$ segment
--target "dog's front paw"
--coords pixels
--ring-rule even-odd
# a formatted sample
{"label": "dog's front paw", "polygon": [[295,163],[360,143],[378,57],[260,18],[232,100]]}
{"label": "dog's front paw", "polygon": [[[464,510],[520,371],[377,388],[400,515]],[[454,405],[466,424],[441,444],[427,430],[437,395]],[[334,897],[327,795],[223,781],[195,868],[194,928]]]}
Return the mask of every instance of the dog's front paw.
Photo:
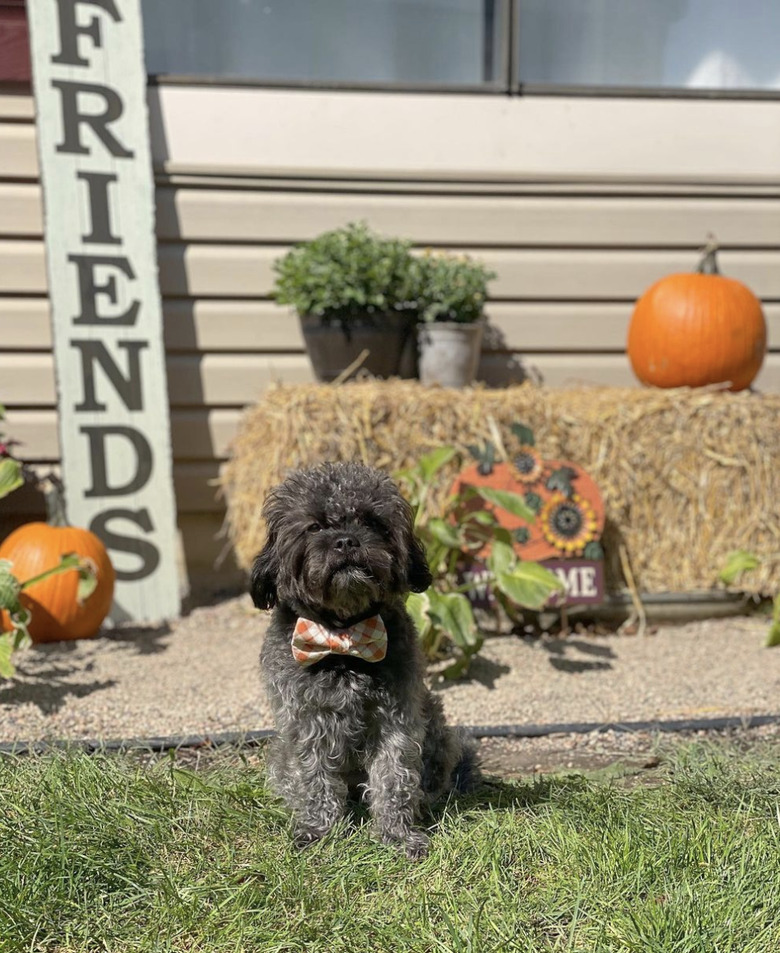
{"label": "dog's front paw", "polygon": [[427,856],[429,847],[429,836],[418,830],[409,830],[402,833],[396,832],[383,832],[382,837],[383,842],[401,849],[409,860],[416,861],[422,860]]}
{"label": "dog's front paw", "polygon": [[294,842],[296,847],[300,849],[304,849],[312,845],[322,839],[328,831],[320,831],[310,827],[296,826],[294,833]]}
{"label": "dog's front paw", "polygon": [[407,858],[413,861],[419,861],[424,859],[428,853],[430,840],[428,836],[418,831],[412,831],[404,840],[401,845]]}

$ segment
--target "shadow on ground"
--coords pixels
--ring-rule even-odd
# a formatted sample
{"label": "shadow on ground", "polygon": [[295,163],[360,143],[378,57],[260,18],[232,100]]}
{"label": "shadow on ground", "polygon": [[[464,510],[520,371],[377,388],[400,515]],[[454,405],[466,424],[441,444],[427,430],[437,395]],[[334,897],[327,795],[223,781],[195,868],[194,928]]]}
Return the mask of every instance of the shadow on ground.
{"label": "shadow on ground", "polygon": [[72,682],[71,677],[76,673],[83,675],[91,666],[71,666],[54,664],[31,675],[26,674],[20,670],[19,675],[14,681],[0,682],[0,705],[15,706],[30,704],[34,705],[45,715],[51,715],[60,710],[68,699],[86,697],[96,692],[105,690],[118,684],[114,679]]}
{"label": "shadow on ground", "polygon": [[[575,674],[591,671],[608,670],[612,668],[612,661],[616,656],[611,647],[580,639],[570,638],[551,638],[541,640],[541,646],[550,656],[550,664],[559,671]],[[572,658],[572,653],[582,653],[583,655],[596,656],[596,659],[584,659]]]}
{"label": "shadow on ground", "polygon": [[94,655],[112,649],[137,655],[153,655],[163,652],[167,647],[165,640],[172,630],[167,623],[158,626],[140,627],[121,627],[103,631],[96,639],[53,642],[35,645],[17,660],[17,673],[13,680],[0,680],[0,706],[34,705],[45,715],[55,714],[63,707],[68,699],[81,699],[119,684],[116,678],[90,679],[90,674],[95,668]]}

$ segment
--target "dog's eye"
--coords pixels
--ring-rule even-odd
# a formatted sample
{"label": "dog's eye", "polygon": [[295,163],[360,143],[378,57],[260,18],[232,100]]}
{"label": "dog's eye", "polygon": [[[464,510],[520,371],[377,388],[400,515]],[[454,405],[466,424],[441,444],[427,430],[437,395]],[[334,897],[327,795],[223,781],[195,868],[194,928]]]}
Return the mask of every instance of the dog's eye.
{"label": "dog's eye", "polygon": [[389,530],[383,521],[370,514],[368,514],[363,517],[363,521],[367,527],[385,538],[389,538],[390,534]]}
{"label": "dog's eye", "polygon": [[315,533],[320,532],[322,528],[320,524],[315,522],[309,525],[307,529],[308,533]]}

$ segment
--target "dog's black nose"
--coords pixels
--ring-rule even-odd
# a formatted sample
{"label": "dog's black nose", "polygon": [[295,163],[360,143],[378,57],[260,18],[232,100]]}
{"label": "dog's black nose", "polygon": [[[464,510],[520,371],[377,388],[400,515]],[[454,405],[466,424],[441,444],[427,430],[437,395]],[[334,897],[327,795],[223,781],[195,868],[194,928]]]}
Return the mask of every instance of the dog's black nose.
{"label": "dog's black nose", "polygon": [[359,542],[356,537],[347,535],[336,538],[333,545],[335,549],[340,552],[344,552],[350,549],[356,548],[359,546]]}

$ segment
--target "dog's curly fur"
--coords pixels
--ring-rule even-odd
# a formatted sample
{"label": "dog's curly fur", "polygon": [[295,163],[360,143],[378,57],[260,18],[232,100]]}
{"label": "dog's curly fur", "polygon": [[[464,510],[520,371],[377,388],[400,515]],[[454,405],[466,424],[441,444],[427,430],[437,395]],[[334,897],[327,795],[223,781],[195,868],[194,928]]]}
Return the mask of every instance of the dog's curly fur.
{"label": "dog's curly fur", "polygon": [[[277,731],[269,750],[270,779],[295,816],[298,843],[304,845],[323,837],[344,814],[350,792],[363,791],[382,841],[399,845],[411,859],[425,855],[429,838],[415,826],[422,807],[450,789],[467,790],[478,776],[474,748],[462,733],[446,726],[441,703],[423,684],[424,664],[415,628],[403,604],[409,591],[423,592],[432,580],[422,547],[414,534],[411,508],[388,475],[364,465],[331,464],[294,472],[268,496],[263,511],[267,526],[267,541],[253,564],[251,591],[256,606],[275,610],[262,648],[261,661]],[[291,640],[297,618],[302,616],[336,629],[377,614],[381,615],[389,636],[386,658],[372,663],[351,656],[331,655],[305,668],[292,657]]]}

